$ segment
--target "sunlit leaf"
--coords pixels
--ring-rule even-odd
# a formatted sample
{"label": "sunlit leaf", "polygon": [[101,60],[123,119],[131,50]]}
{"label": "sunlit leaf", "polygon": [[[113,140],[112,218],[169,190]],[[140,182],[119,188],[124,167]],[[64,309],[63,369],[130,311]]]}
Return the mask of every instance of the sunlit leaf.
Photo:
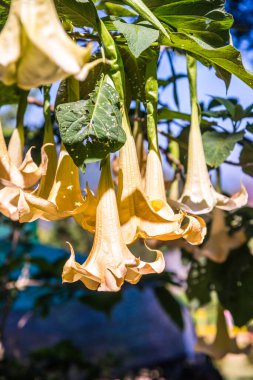
{"label": "sunlit leaf", "polygon": [[94,12],[94,7],[90,4],[89,0],[80,0],[82,1],[74,0],[55,0],[57,10],[61,18],[69,20],[74,26],[79,27],[96,27],[96,12]]}
{"label": "sunlit leaf", "polygon": [[150,45],[158,39],[159,35],[159,31],[153,27],[147,22],[143,22],[136,24],[129,24],[120,20],[114,20],[114,24],[118,31],[124,35],[127,41],[130,50],[134,57],[138,58],[143,51],[147,49]]}
{"label": "sunlit leaf", "polygon": [[208,131],[203,134],[203,141],[206,161],[209,166],[217,168],[224,162],[234,148],[235,144],[243,138],[244,132],[233,134],[219,133],[215,131]]}
{"label": "sunlit leaf", "polygon": [[98,84],[94,91],[90,95],[89,100],[83,100],[71,103],[65,103],[57,106],[56,113],[59,124],[62,139],[65,146],[76,165],[82,167],[87,163],[97,161],[103,159],[111,152],[117,151],[125,143],[126,137],[121,125],[121,117],[118,94],[113,87],[102,79]]}

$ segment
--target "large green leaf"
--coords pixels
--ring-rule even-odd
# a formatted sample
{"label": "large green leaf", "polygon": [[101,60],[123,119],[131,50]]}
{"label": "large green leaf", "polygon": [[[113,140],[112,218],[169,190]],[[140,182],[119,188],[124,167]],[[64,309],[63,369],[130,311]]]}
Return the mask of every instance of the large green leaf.
{"label": "large green leaf", "polygon": [[97,161],[105,158],[109,153],[119,150],[126,140],[125,134],[121,126],[121,115],[118,94],[112,86],[102,79],[91,94],[89,99],[75,102],[62,104],[57,107],[56,114],[60,129],[61,136],[64,144],[76,165],[82,167],[87,163]]}
{"label": "large green leaf", "polygon": [[122,33],[126,39],[130,50],[134,57],[138,58],[143,51],[147,49],[150,45],[158,39],[159,35],[159,31],[152,26],[152,25],[147,22],[143,22],[135,24],[129,24],[121,20],[115,20],[113,23],[120,33]]}
{"label": "large green leaf", "polygon": [[196,36],[197,37],[213,46],[223,46],[229,42],[229,29],[233,23],[233,17],[224,10],[224,0],[215,0],[211,2],[208,0],[180,0],[178,1],[169,1],[165,4],[154,9],[154,13],[157,17],[159,19],[177,30],[177,31]]}
{"label": "large green leaf", "polygon": [[68,20],[76,27],[96,27],[96,18],[97,16],[93,5],[87,0],[55,0],[56,7],[59,15],[63,20]]}
{"label": "large green leaf", "polygon": [[209,166],[217,168],[224,162],[234,148],[235,144],[243,138],[245,132],[240,132],[235,134],[219,133],[215,131],[208,131],[203,134],[203,141],[206,161]]}
{"label": "large green leaf", "polygon": [[195,37],[187,35],[183,33],[178,33],[170,33],[170,40],[163,38],[161,39],[161,43],[175,48],[179,48],[183,50],[187,51],[188,54],[193,56],[205,64],[211,66],[211,65],[220,67],[229,73],[236,75],[240,79],[253,88],[253,74],[245,69],[243,65],[241,55],[239,51],[230,45],[225,46],[218,48],[214,48]]}
{"label": "large green leaf", "polygon": [[[244,68],[240,53],[231,45],[225,45],[228,41],[228,30],[232,23],[232,17],[224,11],[224,0],[216,0],[212,1],[204,0],[168,0],[164,5],[164,2],[153,0],[146,0],[144,6],[141,7],[142,1],[135,1],[125,0],[125,2],[138,12],[140,16],[147,20],[159,30],[162,32],[160,38],[160,43],[174,48],[178,48],[184,50],[207,66],[213,66],[218,76],[223,80],[228,88],[230,81],[230,74],[234,74],[248,85],[253,87],[253,75]],[[168,29],[164,33],[164,28],[159,19],[160,18],[167,22]],[[177,16],[179,11],[180,17]]]}

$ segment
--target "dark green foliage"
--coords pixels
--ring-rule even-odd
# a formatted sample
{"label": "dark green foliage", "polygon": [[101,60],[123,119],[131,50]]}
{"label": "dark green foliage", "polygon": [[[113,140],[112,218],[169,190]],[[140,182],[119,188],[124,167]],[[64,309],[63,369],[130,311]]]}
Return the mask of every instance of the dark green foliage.
{"label": "dark green foliage", "polygon": [[99,83],[91,94],[88,100],[83,100],[72,103],[66,103],[62,104],[57,107],[56,114],[60,129],[62,139],[65,146],[76,165],[82,167],[88,163],[104,159],[109,153],[117,151],[125,143],[126,137],[124,131],[121,126],[121,116],[119,102],[119,97],[115,89],[102,78]]}

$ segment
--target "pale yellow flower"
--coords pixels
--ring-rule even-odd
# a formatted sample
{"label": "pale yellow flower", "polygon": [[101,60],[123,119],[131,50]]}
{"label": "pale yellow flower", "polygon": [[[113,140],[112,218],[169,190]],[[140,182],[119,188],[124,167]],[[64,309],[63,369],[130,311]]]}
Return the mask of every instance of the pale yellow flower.
{"label": "pale yellow flower", "polygon": [[97,63],[85,64],[89,61],[91,54],[91,44],[85,48],[77,46],[65,32],[59,20],[54,4],[53,0],[12,0],[9,15],[6,23],[0,35],[0,80],[8,85],[16,83],[20,87],[24,89],[28,89],[42,85],[48,84],[67,77],[73,75],[80,80],[84,80],[87,75],[90,66]]}
{"label": "pale yellow flower", "polygon": [[228,229],[225,222],[225,218],[224,211],[217,208],[215,208],[212,213],[212,221],[209,238],[201,248],[196,248],[195,254],[196,253],[206,257],[215,262],[220,263],[225,262],[231,250],[236,249],[243,245],[247,239],[244,227],[230,235],[228,233]]}
{"label": "pale yellow flower", "polygon": [[[145,193],[155,211],[166,220],[172,220],[175,216],[174,212],[167,202],[166,197],[163,172],[161,160],[159,153],[152,149],[150,149],[147,160],[146,179]],[[160,240],[167,240],[176,239],[182,237],[187,240],[191,244],[201,244],[206,234],[206,225],[203,219],[201,217],[184,214],[184,218],[180,227],[180,229],[174,231],[174,234],[168,231],[164,231],[164,235],[160,230],[160,234],[157,237]],[[147,232],[150,227],[148,234],[152,234],[152,226],[146,220],[143,224],[142,229]],[[153,238],[156,238],[154,235]]]}
{"label": "pale yellow flower", "polygon": [[7,149],[2,130],[1,123],[0,125],[0,212],[6,216],[14,220],[18,220],[17,203],[19,196],[19,189],[27,190],[33,188],[40,179],[46,172],[48,161],[44,148],[41,149],[41,163],[38,167],[34,162],[31,155],[31,148],[27,151],[25,158],[20,166],[18,168],[11,160]]}
{"label": "pale yellow flower", "polygon": [[181,225],[187,213],[181,212],[175,214],[166,201],[163,172],[159,154],[151,149],[148,154],[146,171],[145,192],[142,186],[142,180],[140,172],[134,139],[127,126],[128,121],[125,115],[123,115],[123,127],[127,134],[127,141],[120,151],[118,191],[117,197],[122,231],[125,242],[130,244],[140,237],[147,239],[168,240],[177,239],[181,237],[187,238],[191,244],[198,244],[202,241],[205,234],[205,224],[203,220],[194,218],[189,216],[183,228]]}
{"label": "pale yellow flower", "polygon": [[203,353],[212,357],[213,358],[218,360],[221,359],[230,353],[237,354],[244,353],[248,353],[250,349],[250,345],[242,348],[239,347],[236,340],[236,337],[231,338],[229,334],[228,328],[224,314],[224,311],[222,307],[218,305],[218,314],[217,318],[216,327],[217,328],[215,338],[212,343],[207,343],[203,337],[199,337],[195,345],[195,351]]}
{"label": "pale yellow flower", "polygon": [[[66,263],[64,267],[62,277],[64,282],[74,282],[79,280],[83,282],[86,287],[92,290],[109,291],[119,291],[124,281],[136,284],[140,279],[143,274],[154,273],[160,273],[164,268],[164,259],[162,253],[158,251],[153,252],[155,257],[153,261],[145,262],[131,253],[124,241],[121,230],[118,212],[115,192],[112,181],[109,158],[102,168],[98,191],[98,204],[96,212],[96,230],[92,249],[86,261],[81,265],[75,261],[75,256],[72,246],[70,259]],[[150,256],[152,257],[151,251]]]}
{"label": "pale yellow flower", "polygon": [[184,208],[194,214],[201,214],[208,213],[215,207],[229,211],[246,205],[248,199],[248,195],[245,187],[241,184],[241,191],[229,198],[224,195],[217,193],[210,180],[206,163],[199,122],[198,106],[196,102],[193,102],[192,107],[192,114],[189,138],[188,155],[188,165],[186,182],[181,196],[178,202],[180,202],[187,207]]}
{"label": "pale yellow flower", "polygon": [[[61,219],[78,214],[78,222],[85,228],[93,231],[95,222],[95,213],[97,202],[89,190],[86,198],[83,197],[80,187],[78,169],[69,155],[63,146],[58,159],[58,164],[53,185],[50,190],[47,187],[47,177],[51,175],[50,171],[45,177],[43,183],[43,189],[40,189],[40,185],[32,192],[20,191],[20,196],[18,204],[19,216],[19,222],[30,222],[38,219],[38,218],[49,221]],[[91,224],[89,224],[89,219],[88,215],[92,215]]]}
{"label": "pale yellow flower", "polygon": [[123,236],[126,243],[131,244],[140,237],[147,238],[155,238],[166,233],[169,239],[169,234],[172,234],[174,239],[175,232],[180,228],[180,226],[183,219],[183,214],[174,215],[173,213],[169,213],[166,219],[154,208],[155,202],[151,203],[148,199],[142,188],[142,181],[140,173],[134,140],[132,135],[127,135],[127,141],[120,151],[120,155],[118,189],[118,202],[119,212]]}

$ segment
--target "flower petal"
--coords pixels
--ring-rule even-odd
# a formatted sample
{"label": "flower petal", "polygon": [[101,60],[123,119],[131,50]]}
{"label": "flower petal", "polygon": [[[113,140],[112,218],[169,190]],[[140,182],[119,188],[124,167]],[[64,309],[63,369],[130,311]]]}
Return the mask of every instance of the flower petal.
{"label": "flower petal", "polygon": [[10,187],[5,187],[1,189],[0,190],[0,212],[7,217],[14,221],[18,221],[19,218],[18,213],[17,207],[19,196],[19,190],[18,188]]}
{"label": "flower petal", "polygon": [[239,192],[231,196],[230,198],[216,192],[216,195],[217,203],[216,207],[227,211],[231,211],[244,206],[247,204],[248,200],[248,194],[246,189],[241,182],[241,188]]}
{"label": "flower petal", "polygon": [[35,0],[31,1],[23,0],[12,0],[11,5],[10,12],[6,23],[0,36],[0,48],[1,52],[0,63],[0,79],[6,84],[12,84],[17,82],[18,86],[24,89],[28,89],[51,83],[66,78],[67,76],[74,75],[83,80],[87,75],[88,71],[85,65],[90,60],[92,46],[90,44],[85,48],[79,46],[71,40],[64,30],[59,19],[52,0]]}

